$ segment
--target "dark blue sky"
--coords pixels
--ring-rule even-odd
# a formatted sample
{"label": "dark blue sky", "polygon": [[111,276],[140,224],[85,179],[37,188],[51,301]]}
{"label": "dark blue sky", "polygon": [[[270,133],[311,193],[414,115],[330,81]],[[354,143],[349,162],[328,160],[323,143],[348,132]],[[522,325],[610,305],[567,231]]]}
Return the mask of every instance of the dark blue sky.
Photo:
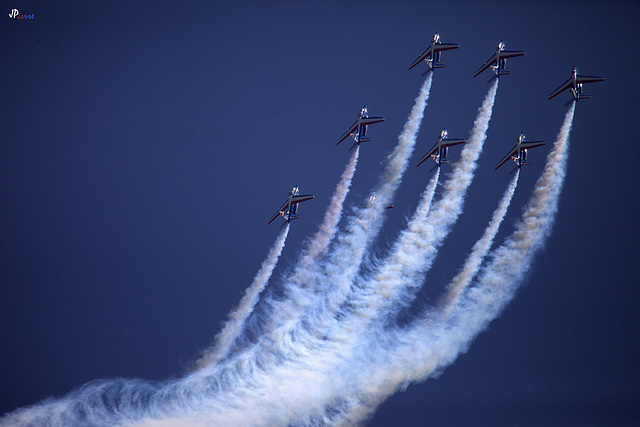
{"label": "dark blue sky", "polygon": [[[492,170],[523,130],[529,139],[554,141],[565,113],[566,94],[548,102],[547,95],[567,79],[574,64],[584,74],[605,76],[606,82],[584,86],[593,99],[578,104],[572,131],[568,171],[554,230],[517,297],[457,361],[436,378],[397,394],[382,406],[371,424],[513,425],[518,424],[616,424],[640,422],[640,372],[638,260],[639,218],[637,111],[640,87],[634,77],[640,45],[640,6],[634,2],[454,2],[447,5],[423,2],[231,2],[227,5],[208,2],[1,2],[1,16],[0,177],[0,413],[66,393],[92,379],[120,377],[159,380],[182,375],[201,349],[207,347],[255,274],[278,233],[277,226],[265,224],[294,184],[317,197],[301,208],[302,219],[294,223],[274,278],[283,274],[296,259],[303,240],[314,232],[348,158],[345,145],[334,145],[363,104],[387,120],[369,131],[373,141],[363,147],[347,206],[359,205],[376,181],[383,161],[395,144],[423,79],[420,70],[406,70],[438,30],[444,42],[460,43],[460,49],[442,55],[446,67],[436,73],[415,152],[378,243],[384,249],[410,216],[428,179],[427,168],[412,167],[446,126],[451,137],[467,137],[491,75],[472,76],[503,39],[509,49],[525,50],[527,56],[508,61],[512,74],[501,80],[483,154],[462,215],[441,251],[420,298],[427,303],[435,299],[481,234],[509,179],[507,170]],[[510,233],[543,167],[549,146],[530,152],[534,164],[522,171],[519,186],[497,242]],[[34,15],[33,21],[8,18],[12,8]]]}

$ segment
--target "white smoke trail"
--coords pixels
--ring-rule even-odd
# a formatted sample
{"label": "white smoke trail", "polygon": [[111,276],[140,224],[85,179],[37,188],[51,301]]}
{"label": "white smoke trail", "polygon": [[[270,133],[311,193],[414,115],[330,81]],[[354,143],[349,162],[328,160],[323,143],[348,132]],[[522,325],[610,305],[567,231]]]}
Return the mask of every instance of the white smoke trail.
{"label": "white smoke trail", "polygon": [[[418,277],[424,275],[433,264],[439,248],[462,212],[467,190],[473,179],[478,160],[484,145],[498,86],[497,78],[487,93],[479,110],[469,137],[461,154],[461,158],[454,166],[453,171],[444,185],[444,191],[442,197],[432,208],[426,220],[418,223],[413,232],[414,236],[409,247],[401,251],[396,261],[391,263],[385,263],[382,274],[374,279],[375,286],[379,286],[380,281],[394,281],[394,286],[403,291],[402,300],[396,300],[401,306],[406,305],[413,300],[416,291],[423,283]],[[392,277],[388,277],[388,271],[395,271]]]}
{"label": "white smoke trail", "polygon": [[504,218],[513,196],[519,179],[520,169],[518,169],[515,174],[505,192],[497,208],[493,213],[491,220],[480,239],[473,246],[470,254],[465,261],[462,269],[454,278],[447,287],[444,299],[441,305],[446,315],[449,311],[456,303],[460,294],[471,282],[479,270],[480,266],[490,249],[500,225]]}
{"label": "white smoke trail", "polygon": [[534,194],[525,208],[516,229],[501,246],[492,253],[490,261],[481,271],[475,285],[462,292],[456,304],[452,306],[448,316],[427,316],[407,331],[394,330],[386,336],[379,337],[378,346],[394,349],[383,355],[376,353],[377,360],[360,360],[361,366],[374,366],[362,374],[364,381],[357,389],[345,392],[348,402],[343,404],[344,410],[336,423],[352,424],[367,419],[382,401],[411,382],[422,381],[438,374],[468,348],[473,339],[488,326],[489,322],[498,316],[506,304],[510,301],[529,270],[534,255],[543,245],[551,231],[557,210],[559,197],[564,181],[569,143],[568,139],[575,108],[575,104],[567,113],[553,149],[548,156],[544,172],[535,185]]}
{"label": "white smoke trail", "polygon": [[[270,319],[271,329],[261,324],[261,334],[260,341],[246,357],[241,374],[233,373],[240,376],[247,372],[255,376],[260,367],[280,364],[278,368],[283,379],[275,382],[286,383],[298,383],[303,376],[288,364],[281,366],[283,360],[303,360],[313,348],[318,345],[317,333],[325,328],[325,322],[331,322],[336,307],[343,301],[353,279],[357,273],[370,238],[378,232],[379,223],[366,226],[350,226],[350,231],[339,236],[328,259],[310,269],[296,270],[294,274],[302,273],[300,279],[304,286],[285,286],[291,291],[287,300],[271,301]],[[384,205],[390,200],[399,185],[413,149],[431,87],[432,75],[424,82],[395,148],[389,157],[388,164],[380,180],[376,194],[376,202],[363,210],[373,212],[374,216],[379,218]],[[292,401],[289,392],[279,397],[268,399],[272,404],[288,402],[288,407],[295,406],[296,402]],[[253,405],[263,403],[264,399],[245,397],[242,407],[248,410]],[[271,378],[263,378],[272,395],[277,395],[273,387],[273,378],[278,376],[271,370]],[[321,366],[315,370],[306,365],[305,376],[312,372],[324,372]],[[327,310],[327,294],[330,290],[330,300],[334,305]],[[315,294],[310,294],[307,289],[313,289],[315,284]],[[255,378],[253,386],[261,381]],[[302,345],[303,335],[307,345]],[[318,314],[328,315],[323,319]],[[252,402],[249,406],[243,405],[248,402]],[[227,410],[226,416],[230,416]]]}
{"label": "white smoke trail", "polygon": [[[347,306],[330,305],[321,313],[312,313],[316,316],[309,322],[316,327],[321,326],[326,332],[322,337],[332,341],[323,345],[323,354],[316,356],[330,377],[337,377],[337,372],[344,363],[362,360],[361,352],[366,351],[365,359],[376,354],[374,348],[379,338],[373,331],[384,333],[380,324],[371,325],[372,321],[382,322],[389,318],[388,308],[397,303],[400,296],[407,298],[407,290],[417,289],[418,276],[429,268],[434,259],[436,250],[461,212],[466,191],[471,182],[486,135],[497,90],[497,80],[489,90],[482,103],[460,162],[456,163],[451,177],[445,185],[445,191],[441,201],[431,208],[431,203],[438,177],[434,177],[423,194],[422,200],[408,225],[392,248],[391,254],[383,260],[377,273],[363,285],[351,288],[348,297],[338,294],[339,301],[347,299]],[[335,284],[336,275],[329,275],[329,284]],[[351,378],[354,376],[342,374],[342,378]],[[306,346],[313,348],[312,343]]]}
{"label": "white smoke trail", "polygon": [[[285,286],[292,292],[287,299],[274,302],[269,316],[278,329],[270,330],[261,325],[263,334],[258,344],[249,351],[242,354],[242,360],[231,369],[224,372],[232,377],[237,390],[241,390],[242,399],[233,399],[235,405],[224,408],[208,420],[249,419],[247,414],[256,411],[264,416],[271,414],[267,424],[287,424],[287,420],[306,417],[315,399],[303,400],[312,404],[301,404],[300,396],[311,394],[306,384],[325,385],[312,390],[318,390],[319,401],[328,401],[332,393],[327,394],[326,390],[331,390],[329,377],[324,377],[325,367],[312,364],[307,358],[317,341],[308,346],[301,345],[298,334],[302,333],[310,318],[298,318],[304,309],[314,310],[326,289],[316,289],[316,295],[308,292],[316,284],[325,287],[331,283],[327,278],[336,276],[326,272],[336,264],[326,261],[320,263],[320,269],[312,262],[309,269],[295,269],[294,275],[302,273],[300,277],[303,286]],[[382,210],[383,200],[392,196],[407,165],[419,128],[432,80],[431,75],[423,85],[393,154],[389,156],[389,163],[381,179],[380,190],[375,204],[368,209]],[[351,248],[359,266],[369,235],[377,229],[373,228],[353,227],[349,234],[353,244],[334,244],[344,256]],[[305,384],[300,393],[290,392],[300,384]],[[313,328],[322,329],[322,324],[314,321]],[[300,369],[300,360],[304,361],[304,369]],[[336,269],[341,275],[345,270]],[[268,396],[263,395],[267,389]],[[356,267],[351,275],[355,275]]]}
{"label": "white smoke trail", "polygon": [[297,322],[301,312],[317,291],[315,285],[319,270],[318,261],[327,253],[329,245],[337,233],[339,222],[342,216],[344,202],[349,191],[356,168],[360,149],[358,145],[344,171],[329,204],[322,223],[314,236],[308,243],[308,247],[302,254],[291,276],[284,282],[286,297],[280,300],[270,300],[266,303],[270,305],[269,312],[265,318],[266,323],[262,324],[263,331],[274,331],[283,329],[287,330],[288,326]]}
{"label": "white smoke trail", "polygon": [[[348,232],[338,235],[332,251],[328,254],[328,259],[322,262],[321,269],[305,274],[303,283],[314,283],[316,287],[316,296],[299,291],[300,287],[289,287],[296,295],[272,307],[271,318],[285,319],[277,329],[262,331],[279,346],[288,339],[287,334],[296,333],[295,326],[299,325],[298,315],[307,308],[315,309],[320,299],[329,309],[319,309],[321,313],[334,313],[344,301],[353,281],[359,270],[368,246],[379,231],[384,207],[391,202],[393,196],[399,186],[415,144],[427,103],[433,78],[431,73],[423,83],[394,149],[387,159],[387,164],[374,193],[376,197],[375,202],[358,213],[376,219],[366,226],[352,218]],[[319,327],[317,315],[313,325]],[[326,318],[324,322],[331,322],[331,318]]]}
{"label": "white smoke trail", "polygon": [[[245,417],[257,407],[263,408],[259,413],[280,414],[271,418],[269,423],[285,423],[292,418],[304,418],[310,407],[318,407],[318,402],[329,402],[332,394],[326,390],[332,390],[330,377],[325,376],[326,368],[308,359],[311,353],[316,354],[319,343],[316,334],[326,326],[322,321],[331,322],[335,310],[324,308],[326,292],[331,291],[331,295],[338,295],[337,302],[342,301],[358,269],[370,238],[378,231],[379,223],[365,227],[351,225],[349,232],[340,236],[327,260],[320,263],[320,270],[313,262],[308,269],[295,269],[294,276],[299,275],[297,286],[285,285],[290,292],[288,299],[273,302],[269,316],[277,328],[269,330],[263,324],[261,340],[251,351],[244,354],[245,360],[240,373],[233,371],[242,381],[246,381],[245,373],[252,378],[250,389],[243,389],[242,403],[236,402],[234,408],[226,408],[219,419]],[[422,87],[389,161],[376,192],[376,203],[364,209],[379,214],[399,185],[413,149],[431,87],[432,76],[428,76]],[[313,390],[318,390],[318,395],[310,400],[299,397],[311,395],[306,385],[304,392],[291,394],[298,384],[314,384]],[[264,366],[269,366],[269,376],[260,373]],[[312,337],[307,336],[305,328],[312,326]],[[318,287],[314,295],[307,291],[313,288],[313,283]],[[319,317],[317,311],[328,316],[323,319]],[[269,396],[264,396],[261,390],[269,390]],[[282,384],[287,384],[286,391],[282,390]],[[309,383],[304,382],[305,376],[309,378]],[[279,411],[274,411],[275,406],[280,407]]]}
{"label": "white smoke trail", "polygon": [[[406,276],[401,275],[400,280],[374,281],[359,294],[350,293],[356,271],[352,265],[341,263],[341,256],[348,252],[349,246],[335,248],[324,266],[325,276],[322,281],[332,289],[322,301],[310,304],[303,322],[292,326],[291,332],[277,341],[277,352],[289,363],[281,364],[271,372],[267,388],[274,394],[275,384],[298,384],[301,379],[301,372],[315,374],[314,384],[319,385],[325,378],[331,378],[331,383],[314,389],[313,399],[309,400],[309,393],[295,398],[296,402],[291,402],[288,396],[278,395],[277,402],[288,402],[287,408],[304,401],[304,406],[317,408],[316,416],[323,419],[322,408],[331,404],[335,392],[348,387],[349,379],[354,376],[344,372],[344,362],[355,360],[360,349],[355,345],[363,340],[372,341],[371,335],[361,336],[369,322],[380,314],[379,310],[396,298],[397,286]],[[385,259],[385,266],[392,266],[389,270],[391,275],[399,272],[415,274],[414,265],[403,264],[403,259],[412,256],[419,269],[422,261],[418,258],[425,253],[416,249],[416,239],[429,240],[431,236],[425,235],[424,223],[428,222],[430,206],[438,178],[436,174],[425,191],[419,206],[406,231],[394,247],[396,255]],[[493,84],[483,102],[473,128],[466,153],[462,157],[467,164],[455,166],[453,181],[460,185],[447,184],[445,194],[457,196],[461,205],[466,189],[470,183],[486,134],[498,84]],[[361,228],[363,234],[346,233],[346,238],[360,239],[357,249],[364,251],[367,243],[365,230]],[[347,308],[356,306],[356,313],[345,312],[341,303],[347,299]],[[459,212],[449,220],[454,223]],[[344,274],[347,268],[352,268],[350,274]],[[425,247],[434,245],[430,240]],[[252,400],[245,397],[244,404]]]}
{"label": "white smoke trail", "polygon": [[[382,221],[384,207],[390,203],[400,183],[408,165],[409,158],[413,152],[428,100],[433,79],[431,72],[421,87],[408,118],[398,139],[398,143],[391,154],[387,158],[387,165],[374,192],[376,196],[375,202],[362,210],[359,214],[375,219],[365,227],[353,219],[349,227],[349,231],[339,236],[333,252],[324,266],[325,276],[322,281],[331,291],[326,302],[327,309],[324,313],[331,317],[339,310],[350,290],[353,282],[361,267],[365,253],[374,237],[378,234]],[[328,323],[332,319],[326,319]]]}
{"label": "white smoke trail", "polygon": [[[406,329],[362,329],[354,310],[339,312],[336,308],[353,303],[349,290],[352,286],[373,231],[358,227],[341,236],[323,260],[321,255],[313,266],[316,270],[303,284],[315,290],[307,301],[299,300],[304,316],[292,316],[296,323],[276,323],[282,332],[260,340],[250,351],[240,352],[194,372],[186,377],[156,384],[133,380],[114,380],[90,383],[62,399],[47,401],[33,407],[17,410],[0,418],[0,425],[252,425],[351,424],[364,420],[388,396],[409,383],[424,380],[438,373],[455,359],[502,309],[511,298],[528,270],[534,254],[549,235],[557,207],[558,197],[564,178],[569,132],[574,111],[572,106],[532,197],[515,232],[496,250],[474,284],[463,291],[446,317],[429,313]],[[347,253],[357,265],[333,263],[340,253]],[[365,346],[351,353],[344,353],[359,343]],[[378,192],[378,210],[386,203]],[[427,217],[437,222],[432,206]],[[471,177],[479,151],[471,161]],[[388,183],[382,182],[379,188],[390,189]],[[402,288],[412,287],[412,283],[403,283]],[[324,292],[328,298],[317,298]],[[350,269],[339,270],[344,264]]]}
{"label": "white smoke trail", "polygon": [[216,335],[214,346],[203,354],[201,358],[196,363],[196,369],[201,369],[206,366],[216,363],[227,355],[233,343],[240,333],[246,320],[253,310],[258,301],[258,297],[267,284],[271,276],[284,247],[290,228],[290,223],[287,223],[269,252],[267,257],[263,262],[251,285],[246,289],[245,293],[237,307],[228,315],[228,319],[220,332]]}
{"label": "white smoke trail", "polygon": [[[396,298],[398,277],[402,275],[411,267],[406,261],[411,254],[419,251],[418,242],[421,231],[429,213],[437,185],[441,168],[437,168],[435,173],[423,193],[417,208],[407,225],[406,229],[401,232],[390,253],[381,263],[381,269],[375,277],[366,285],[356,290],[354,294],[349,296],[349,306],[355,308],[359,324],[378,315],[382,306]],[[421,257],[417,253],[416,258]],[[340,329],[341,325],[335,326]]]}
{"label": "white smoke trail", "polygon": [[[388,257],[383,260],[377,272],[369,281],[350,301],[357,311],[358,322],[362,322],[363,317],[369,318],[379,316],[380,310],[393,306],[405,305],[412,299],[422,282],[419,278],[431,267],[440,246],[461,213],[466,192],[473,179],[476,164],[484,143],[497,91],[497,79],[487,93],[480,107],[468,140],[461,154],[461,160],[454,165],[454,170],[445,184],[445,190],[441,199],[430,209],[431,200],[425,207],[421,205],[406,228],[401,234]],[[394,306],[394,311],[400,310]]]}
{"label": "white smoke trail", "polygon": [[307,268],[310,264],[326,254],[329,244],[337,232],[337,226],[342,216],[343,206],[351,184],[355,171],[359,155],[360,146],[358,145],[342,175],[330,202],[329,207],[325,213],[323,221],[318,231],[311,241],[308,248],[305,252],[301,261],[301,268]]}

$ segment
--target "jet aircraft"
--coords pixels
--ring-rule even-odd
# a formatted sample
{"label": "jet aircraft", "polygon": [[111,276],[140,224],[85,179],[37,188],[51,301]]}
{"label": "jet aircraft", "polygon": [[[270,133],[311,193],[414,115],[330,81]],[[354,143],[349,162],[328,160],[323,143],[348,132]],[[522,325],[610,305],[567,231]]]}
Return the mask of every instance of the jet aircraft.
{"label": "jet aircraft", "polygon": [[358,118],[339,140],[336,145],[338,145],[350,135],[356,142],[349,148],[349,152],[356,146],[363,142],[367,142],[371,139],[366,137],[368,126],[385,121],[383,117],[369,117],[366,105],[365,105],[358,114]]}
{"label": "jet aircraft", "polygon": [[525,55],[525,51],[504,51],[505,45],[504,41],[501,41],[497,46],[495,54],[488,60],[484,64],[474,75],[474,78],[488,68],[490,68],[495,74],[488,82],[488,83],[502,75],[507,75],[512,72],[504,70],[506,68],[506,59]]}
{"label": "jet aircraft", "polygon": [[[375,223],[377,216],[375,210],[369,209],[374,205],[376,198],[375,194],[371,194],[368,200],[366,209],[364,209],[356,219],[355,223],[361,224],[365,229],[368,228],[367,224]],[[395,204],[389,204],[384,207],[385,210],[393,209]],[[351,227],[349,227],[345,230],[348,232]]]}
{"label": "jet aircraft", "polygon": [[509,174],[513,173],[517,169],[524,165],[529,165],[533,163],[527,160],[527,153],[529,149],[541,146],[547,143],[544,141],[535,141],[525,142],[525,136],[523,132],[518,136],[516,146],[507,154],[495,168],[495,171],[504,164],[511,158],[517,165]]}
{"label": "jet aircraft", "polygon": [[436,143],[422,158],[415,167],[419,166],[429,158],[429,157],[435,160],[436,164],[430,171],[430,172],[444,163],[449,163],[446,159],[448,154],[448,147],[461,144],[466,143],[466,140],[462,139],[447,139],[448,133],[446,128],[442,130]]}
{"label": "jet aircraft", "polygon": [[299,189],[297,185],[292,188],[287,199],[283,204],[281,208],[277,211],[269,221],[268,224],[274,221],[277,217],[281,215],[286,221],[283,226],[293,220],[301,218],[297,214],[299,207],[299,203],[310,200],[314,198],[314,195],[300,195]]}
{"label": "jet aircraft", "polygon": [[459,48],[459,44],[447,43],[440,43],[440,36],[437,31],[432,38],[430,46],[417,58],[409,68],[410,70],[423,61],[427,64],[427,70],[421,75],[424,76],[435,69],[444,67],[445,65],[439,63],[442,51],[450,50]]}
{"label": "jet aircraft", "polygon": [[580,99],[589,99],[592,97],[587,95],[582,95],[582,86],[584,83],[588,83],[604,81],[604,77],[592,76],[582,76],[578,74],[578,70],[575,65],[572,70],[572,76],[563,84],[552,93],[548,98],[549,100],[566,90],[570,89],[573,97],[564,105],[567,106]]}

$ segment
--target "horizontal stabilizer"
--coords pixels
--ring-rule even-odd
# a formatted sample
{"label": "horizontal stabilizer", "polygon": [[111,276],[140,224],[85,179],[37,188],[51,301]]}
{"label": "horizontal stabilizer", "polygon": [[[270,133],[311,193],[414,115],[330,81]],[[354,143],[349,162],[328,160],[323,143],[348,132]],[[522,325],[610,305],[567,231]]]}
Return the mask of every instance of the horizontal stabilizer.
{"label": "horizontal stabilizer", "polygon": [[437,64],[434,66],[429,66],[427,70],[422,74],[423,77],[427,75],[427,74],[435,69],[444,68],[445,64]]}
{"label": "horizontal stabilizer", "polygon": [[566,103],[565,102],[565,107],[578,100],[586,99],[590,99],[592,97],[588,95],[578,95],[578,96],[573,98]]}
{"label": "horizontal stabilizer", "polygon": [[278,228],[281,229],[291,221],[297,219],[301,218],[301,216],[292,216],[286,221]]}
{"label": "horizontal stabilizer", "polygon": [[371,140],[370,138],[362,138],[358,141],[354,142],[354,144],[350,147],[348,151],[350,151],[354,149],[355,147],[361,143],[368,142],[372,141]]}

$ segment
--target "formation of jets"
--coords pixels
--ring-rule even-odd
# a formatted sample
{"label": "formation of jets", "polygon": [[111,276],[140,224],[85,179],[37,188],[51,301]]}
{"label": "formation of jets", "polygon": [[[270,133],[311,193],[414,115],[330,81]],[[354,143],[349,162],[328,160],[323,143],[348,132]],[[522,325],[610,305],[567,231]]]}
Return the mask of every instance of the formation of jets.
{"label": "formation of jets", "polygon": [[[445,66],[440,63],[442,52],[459,48],[459,44],[451,43],[442,43],[437,31],[432,38],[429,47],[410,65],[409,71],[424,61],[428,68],[421,76]],[[504,41],[499,42],[495,52],[474,74],[474,78],[486,70],[491,69],[494,74],[488,82],[512,72],[505,70],[507,59],[526,55],[524,51],[506,51]],[[376,124],[384,121],[384,117],[369,117],[367,108],[365,105],[359,113],[357,119],[338,140],[337,146],[349,136],[355,141],[348,151],[350,151],[361,143],[371,141],[366,137],[369,125]],[[567,102],[565,106],[582,99],[590,99],[589,95],[583,95],[583,84],[604,81],[604,77],[579,75],[577,69],[574,65],[571,77],[564,83],[549,95],[548,100],[569,89],[573,98]],[[436,164],[430,171],[448,162],[447,157],[449,147],[466,143],[464,139],[448,138],[447,129],[442,130],[435,145],[420,159],[416,166],[420,165],[430,158],[434,160]],[[516,166],[510,173],[533,162],[527,160],[528,150],[534,148],[545,145],[546,141],[526,141],[524,132],[518,136],[516,146],[495,166],[495,171],[510,159],[515,162]],[[301,217],[297,214],[301,202],[313,199],[313,195],[300,195],[298,186],[294,186],[290,192],[288,198],[268,223],[272,222],[280,215],[286,220],[283,226],[293,220]],[[376,196],[372,195],[369,200],[369,207],[373,204]],[[390,209],[394,205],[388,205],[384,209]]]}
{"label": "formation of jets", "polygon": [[429,158],[431,158],[437,163],[429,172],[433,171],[436,167],[440,167],[443,163],[448,163],[447,156],[449,147],[466,143],[466,140],[462,139],[458,139],[448,138],[448,133],[445,127],[441,132],[436,143],[421,159],[415,167],[419,166]]}
{"label": "formation of jets", "polygon": [[525,136],[523,132],[517,137],[517,142],[515,146],[500,162],[495,168],[496,170],[503,165],[511,158],[516,164],[516,166],[510,173],[520,168],[524,165],[529,165],[533,163],[527,159],[528,150],[534,148],[547,144],[545,141],[535,141],[525,142]]}

